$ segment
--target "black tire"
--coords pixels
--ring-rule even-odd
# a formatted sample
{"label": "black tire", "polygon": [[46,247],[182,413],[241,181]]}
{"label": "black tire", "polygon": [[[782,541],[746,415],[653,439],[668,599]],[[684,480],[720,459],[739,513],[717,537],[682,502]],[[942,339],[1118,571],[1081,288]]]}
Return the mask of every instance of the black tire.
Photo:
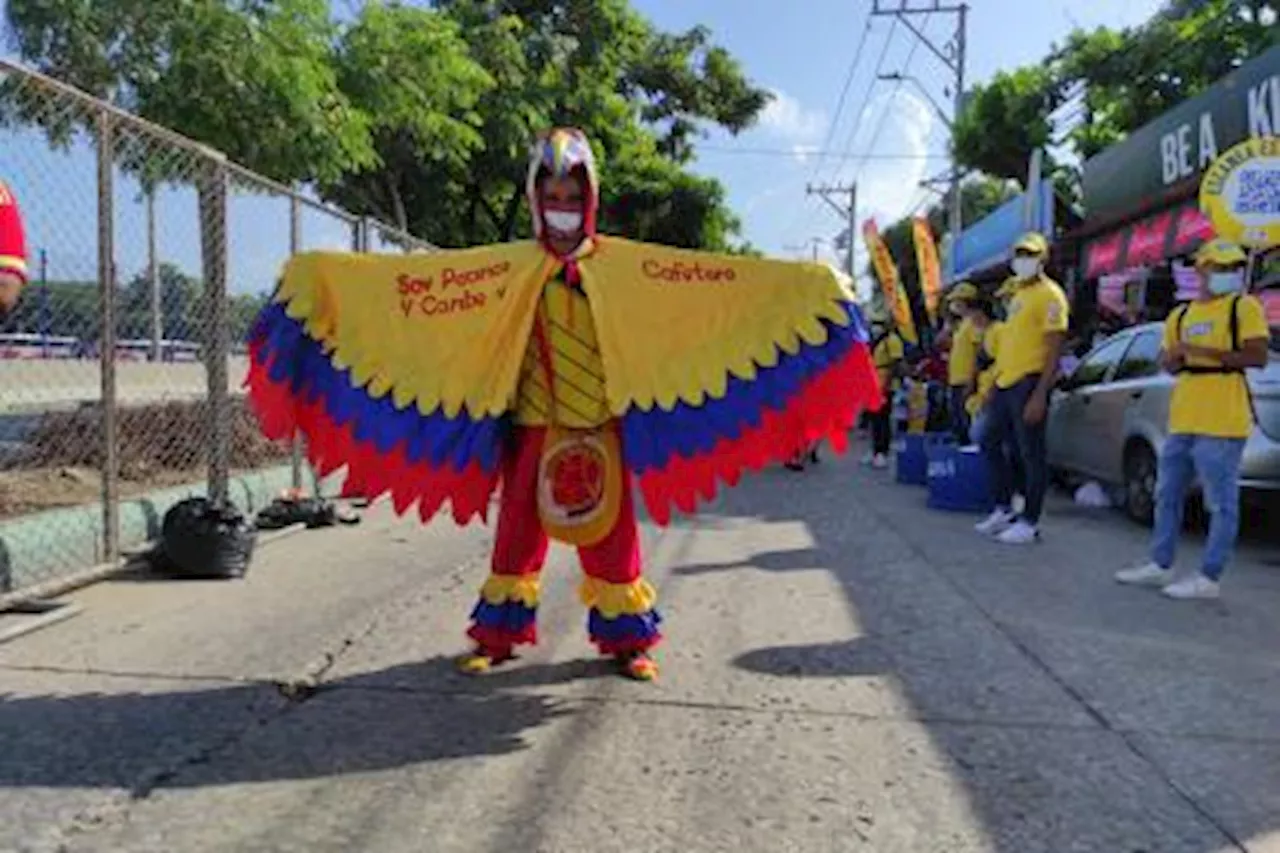
{"label": "black tire", "polygon": [[1137,523],[1151,527],[1154,519],[1156,495],[1157,463],[1156,455],[1145,442],[1134,443],[1126,452],[1124,459],[1124,509],[1129,518]]}

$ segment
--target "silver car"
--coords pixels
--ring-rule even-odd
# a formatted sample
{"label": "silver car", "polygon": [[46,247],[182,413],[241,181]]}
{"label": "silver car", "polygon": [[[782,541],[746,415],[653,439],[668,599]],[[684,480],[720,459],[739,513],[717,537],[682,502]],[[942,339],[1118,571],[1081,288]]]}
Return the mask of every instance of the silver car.
{"label": "silver car", "polygon": [[[1122,487],[1125,512],[1136,521],[1149,524],[1153,515],[1157,455],[1166,433],[1169,404],[1174,377],[1162,370],[1158,361],[1163,332],[1162,323],[1150,323],[1127,329],[1103,341],[1085,356],[1068,376],[1061,378],[1052,396],[1047,424],[1049,464],[1056,479],[1067,483],[1085,478]],[[1256,415],[1255,428],[1246,445],[1241,468],[1241,487],[1252,490],[1280,491],[1280,358],[1274,346],[1269,366],[1247,371]]]}

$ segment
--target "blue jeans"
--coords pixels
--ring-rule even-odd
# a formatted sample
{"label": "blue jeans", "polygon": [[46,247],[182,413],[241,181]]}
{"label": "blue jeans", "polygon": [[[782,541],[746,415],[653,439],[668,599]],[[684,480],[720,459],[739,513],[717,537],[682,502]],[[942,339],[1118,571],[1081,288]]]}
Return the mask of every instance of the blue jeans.
{"label": "blue jeans", "polygon": [[954,385],[949,387],[949,404],[951,428],[958,442],[962,444],[966,443],[968,439],[971,425],[969,416],[965,405],[968,395],[968,385]]}
{"label": "blue jeans", "polygon": [[981,445],[992,479],[996,507],[1010,509],[1015,489],[1021,484],[1026,503],[1020,518],[1029,524],[1036,525],[1040,518],[1048,485],[1046,427],[1044,419],[1037,425],[1027,425],[1022,412],[1041,378],[1036,374],[1023,379],[1008,388],[996,390],[987,407]]}
{"label": "blue jeans", "polygon": [[1206,505],[1211,514],[1202,567],[1203,574],[1215,582],[1221,577],[1233,552],[1239,529],[1239,492],[1238,477],[1245,440],[1186,434],[1174,434],[1167,437],[1159,455],[1155,519],[1151,551],[1151,561],[1166,569],[1172,568],[1182,527],[1186,497],[1194,477],[1198,476]]}

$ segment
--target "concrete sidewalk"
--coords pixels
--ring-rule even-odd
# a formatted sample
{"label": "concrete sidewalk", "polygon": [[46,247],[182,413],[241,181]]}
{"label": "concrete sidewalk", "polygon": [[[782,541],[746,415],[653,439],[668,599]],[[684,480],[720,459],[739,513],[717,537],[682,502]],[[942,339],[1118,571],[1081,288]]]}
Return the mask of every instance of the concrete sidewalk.
{"label": "concrete sidewalk", "polygon": [[[361,527],[298,534],[263,550],[248,581],[238,584],[115,583],[79,593],[86,614],[0,649],[0,850],[187,851],[810,851],[1280,851],[1280,573],[1265,550],[1246,550],[1219,603],[1175,603],[1110,582],[1112,570],[1141,554],[1145,533],[1110,515],[1054,505],[1043,546],[1012,551],[974,537],[970,518],[926,512],[923,493],[840,461],[799,475],[776,469],[753,479],[691,524],[647,533],[649,560],[668,616],[663,678],[656,686],[622,683],[589,657],[570,555],[557,551],[546,572],[540,648],[509,669],[475,681],[452,674],[451,661],[485,564],[488,533],[397,522],[376,511]],[[319,679],[319,692],[287,700],[278,687],[304,677]]]}

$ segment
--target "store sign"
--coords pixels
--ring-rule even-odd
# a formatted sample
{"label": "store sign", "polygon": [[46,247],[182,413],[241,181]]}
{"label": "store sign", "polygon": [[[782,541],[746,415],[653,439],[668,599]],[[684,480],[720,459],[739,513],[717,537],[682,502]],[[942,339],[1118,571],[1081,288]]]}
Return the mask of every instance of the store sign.
{"label": "store sign", "polygon": [[1150,267],[1169,259],[1190,253],[1213,234],[1212,226],[1193,201],[1140,220],[1127,227],[1106,233],[1086,245],[1083,258],[1084,279],[1092,279],[1134,268]]}
{"label": "store sign", "polygon": [[1213,163],[1203,178],[1199,195],[1200,207],[1213,224],[1216,233],[1225,239],[1256,249],[1263,249],[1280,245],[1280,135],[1247,140],[1226,152]]}
{"label": "store sign", "polygon": [[1054,232],[1054,195],[1051,180],[1041,181],[1036,207],[1039,219],[1034,229],[1028,229],[1024,221],[1026,201],[1025,194],[1021,194],[973,225],[966,225],[948,256],[949,283],[1010,260],[1012,244],[1028,230],[1035,230],[1050,237]]}
{"label": "store sign", "polygon": [[1089,221],[1110,221],[1148,209],[1166,205],[1193,194],[1202,174],[1222,153],[1238,143],[1252,137],[1280,136],[1280,45],[1274,46],[1204,91],[1129,135],[1127,139],[1085,162],[1082,177],[1084,207]]}

